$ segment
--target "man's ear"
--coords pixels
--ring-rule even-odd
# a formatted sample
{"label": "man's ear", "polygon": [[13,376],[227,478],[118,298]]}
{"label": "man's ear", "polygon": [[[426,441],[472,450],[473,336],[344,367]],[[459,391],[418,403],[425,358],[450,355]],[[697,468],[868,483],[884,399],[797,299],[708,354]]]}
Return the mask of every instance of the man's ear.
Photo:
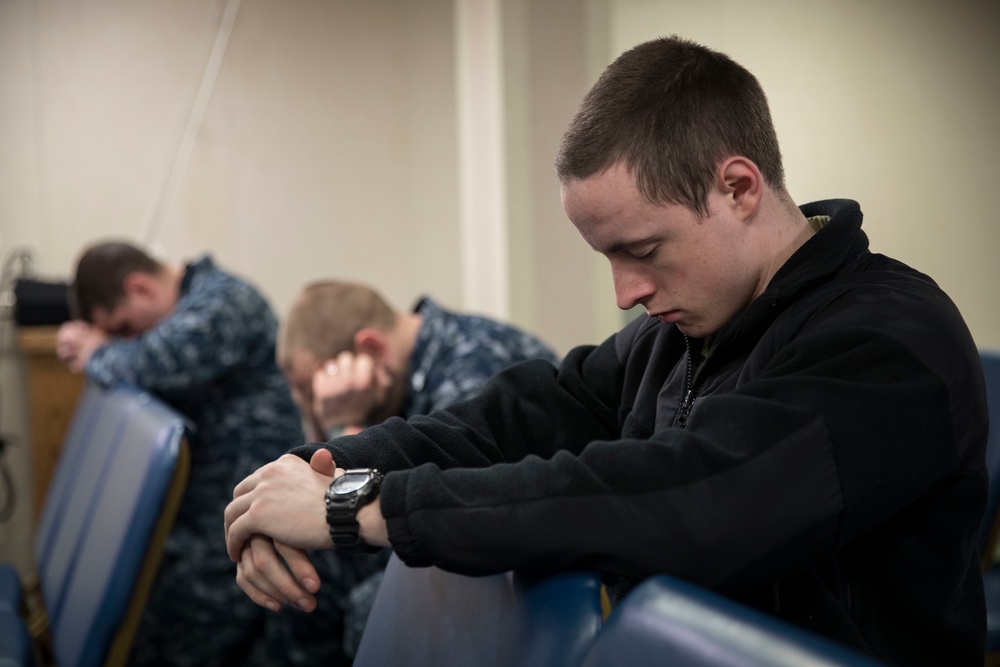
{"label": "man's ear", "polygon": [[378,363],[386,363],[386,357],[389,351],[389,345],[387,336],[381,331],[374,328],[369,327],[359,330],[354,336],[354,351],[356,355],[366,354],[372,357]]}
{"label": "man's ear", "polygon": [[733,156],[724,161],[718,168],[716,186],[723,194],[727,203],[741,220],[749,219],[757,210],[764,195],[764,180],[757,166],[750,159],[740,156]]}

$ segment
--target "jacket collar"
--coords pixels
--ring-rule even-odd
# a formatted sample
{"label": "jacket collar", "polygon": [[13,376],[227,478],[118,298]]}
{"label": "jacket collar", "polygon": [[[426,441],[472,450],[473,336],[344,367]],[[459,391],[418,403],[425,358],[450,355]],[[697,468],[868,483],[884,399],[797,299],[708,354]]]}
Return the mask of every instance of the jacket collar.
{"label": "jacket collar", "polygon": [[800,209],[807,218],[820,215],[829,216],[830,221],[797,250],[777,272],[763,293],[744,311],[738,314],[718,331],[716,341],[733,336],[742,336],[759,327],[768,325],[785,306],[800,295],[827,281],[852,259],[868,249],[868,238],[861,229],[862,213],[858,202],[847,199],[833,199],[804,204]]}

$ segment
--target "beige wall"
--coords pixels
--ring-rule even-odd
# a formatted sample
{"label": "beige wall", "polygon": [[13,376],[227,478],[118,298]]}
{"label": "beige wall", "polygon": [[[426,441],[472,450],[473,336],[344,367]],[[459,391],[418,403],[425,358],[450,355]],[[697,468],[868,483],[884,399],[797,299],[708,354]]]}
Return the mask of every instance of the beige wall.
{"label": "beige wall", "polygon": [[[23,244],[35,249],[36,266],[44,276],[66,278],[81,245],[108,234],[133,238],[176,260],[210,250],[222,264],[255,281],[281,314],[302,284],[319,276],[347,276],[377,284],[401,308],[426,291],[454,308],[478,309],[463,300],[462,216],[456,48],[456,6],[477,0],[177,0],[165,3],[111,0],[2,0],[0,15],[0,256]],[[981,346],[1000,347],[1000,268],[992,256],[1000,244],[993,203],[992,157],[1000,153],[1000,73],[1000,5],[966,0],[846,0],[830,3],[792,1],[497,0],[496,36],[500,45],[502,114],[507,271],[483,279],[509,281],[509,319],[539,333],[562,352],[577,342],[597,342],[620,325],[605,263],[579,240],[561,212],[551,161],[566,121],[602,68],[621,51],[649,37],[678,32],[728,52],[758,75],[771,99],[793,195],[798,201],[845,196],[861,201],[873,247],[929,272],[953,295]],[[0,431],[26,446],[24,379],[7,327],[0,370]],[[202,121],[193,143],[184,138],[227,6],[238,11],[215,78],[206,82]],[[27,561],[29,520],[22,515],[0,530],[0,557]],[[26,485],[27,450],[19,446],[10,455],[20,481]]]}
{"label": "beige wall", "polygon": [[181,171],[176,196],[167,188],[226,2],[193,0],[165,3],[100,0],[7,0],[0,5],[5,69],[0,101],[14,123],[0,127],[2,181],[8,186],[0,206],[3,248],[24,242],[36,248],[39,268],[53,275],[67,275],[80,246],[97,237],[116,234],[151,244],[172,260],[211,250],[221,262],[253,278],[278,306],[286,305],[302,283],[321,275],[344,275],[375,282],[404,307],[424,284],[450,302],[460,293],[453,279],[458,265],[452,21],[451,0],[242,2],[185,171]]}
{"label": "beige wall", "polygon": [[603,1],[561,0],[557,1],[505,0],[503,17],[507,146],[507,178],[510,246],[511,318],[539,332],[564,352],[574,344],[598,342],[621,326],[622,318],[616,307],[607,263],[581,240],[562,210],[553,163],[561,138],[581,98],[609,61],[606,6]]}

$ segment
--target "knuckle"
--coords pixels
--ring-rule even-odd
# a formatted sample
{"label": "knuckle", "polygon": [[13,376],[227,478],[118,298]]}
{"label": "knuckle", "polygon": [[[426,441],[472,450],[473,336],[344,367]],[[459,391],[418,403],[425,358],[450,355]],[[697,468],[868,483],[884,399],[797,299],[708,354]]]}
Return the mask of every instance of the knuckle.
{"label": "knuckle", "polygon": [[251,550],[249,559],[247,558],[249,567],[254,571],[259,571],[267,566],[267,559],[261,554],[259,550]]}

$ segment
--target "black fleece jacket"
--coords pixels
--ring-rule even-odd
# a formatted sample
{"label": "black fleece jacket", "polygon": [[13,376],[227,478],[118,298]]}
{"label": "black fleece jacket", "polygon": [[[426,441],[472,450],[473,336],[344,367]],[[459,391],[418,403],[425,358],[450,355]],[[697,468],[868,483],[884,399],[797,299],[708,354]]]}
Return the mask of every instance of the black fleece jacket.
{"label": "black fleece jacket", "polygon": [[[985,446],[987,433],[985,393],[978,351],[956,307],[930,278],[896,261],[869,251],[857,202],[834,200],[802,206],[805,216],[828,215],[831,220],[787,261],[761,296],[717,332],[706,360],[694,367],[700,342],[653,318],[639,318],[602,344],[574,349],[558,369],[544,362],[525,362],[495,377],[478,397],[424,417],[396,420],[326,444],[339,467],[375,467],[387,472],[380,500],[394,550],[407,563],[478,575],[517,569],[541,573],[570,568],[593,568],[633,583],[655,573],[669,572],[895,664],[982,665],[985,615],[976,537],[986,500]],[[305,458],[319,445],[294,450]]]}

